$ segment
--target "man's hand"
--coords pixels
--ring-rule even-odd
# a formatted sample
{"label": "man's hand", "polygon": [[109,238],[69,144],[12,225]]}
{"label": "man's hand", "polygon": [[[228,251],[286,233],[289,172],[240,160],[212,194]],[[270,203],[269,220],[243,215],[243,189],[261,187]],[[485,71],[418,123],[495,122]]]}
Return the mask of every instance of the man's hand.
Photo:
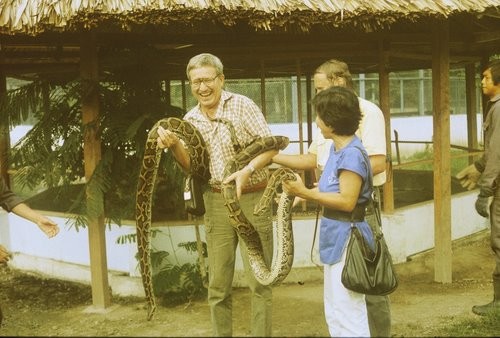
{"label": "man's hand", "polygon": [[469,190],[472,190],[476,185],[481,175],[481,173],[479,172],[474,164],[472,164],[466,167],[456,175],[456,178],[459,179],[461,186]]}
{"label": "man's hand", "polygon": [[489,207],[489,197],[484,197],[478,196],[478,197],[475,203],[475,208],[478,214],[486,218],[489,216],[489,211],[488,213]]}
{"label": "man's hand", "polygon": [[489,208],[490,202],[489,197],[493,196],[493,190],[490,188],[486,187],[482,187],[475,203],[475,208],[479,215],[480,215],[486,218],[489,216]]}
{"label": "man's hand", "polygon": [[245,167],[244,168],[240,170],[235,172],[223,180],[223,184],[227,184],[232,181],[235,181],[237,198],[240,199],[242,193],[242,189],[246,184],[248,182],[252,172],[247,169],[249,168]]}
{"label": "man's hand", "polygon": [[167,148],[167,149],[178,144],[179,143],[179,139],[177,135],[171,131],[163,128],[162,126],[158,126],[158,127],[157,131],[158,135],[157,141],[158,147],[162,149]]}
{"label": "man's hand", "polygon": [[8,251],[4,246],[0,245],[0,264],[4,264],[8,262],[11,256],[11,255]]}

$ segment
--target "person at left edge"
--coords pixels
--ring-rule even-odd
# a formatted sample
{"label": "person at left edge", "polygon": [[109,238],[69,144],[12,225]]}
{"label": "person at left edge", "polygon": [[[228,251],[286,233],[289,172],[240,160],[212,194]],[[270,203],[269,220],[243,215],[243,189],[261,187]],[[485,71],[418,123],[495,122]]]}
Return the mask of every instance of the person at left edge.
{"label": "person at left edge", "polygon": [[[49,238],[51,238],[57,235],[59,231],[59,227],[55,222],[31,208],[26,204],[25,204],[21,198],[11,191],[3,179],[0,179],[0,206],[8,212],[12,212],[17,215],[36,224],[43,233]],[[0,263],[5,263],[10,259],[10,255],[4,247],[0,245]]]}
{"label": "person at left edge", "polygon": [[[59,231],[58,225],[53,221],[36,211],[32,209],[26,204],[24,203],[22,199],[10,190],[3,178],[0,178],[0,206],[8,212],[12,212],[17,215],[26,219],[36,224],[42,232],[46,234],[49,239],[57,235]],[[0,245],[0,264],[6,264],[9,260],[11,255],[4,246]],[[2,325],[3,317],[2,311],[0,307],[0,326]]]}
{"label": "person at left edge", "polygon": [[[210,155],[210,174],[209,187],[203,194],[206,212],[204,218],[208,253],[209,271],[208,302],[210,307],[213,336],[232,336],[232,285],[234,273],[236,248],[239,243],[247,280],[251,293],[251,336],[272,336],[272,289],[257,282],[250,270],[245,246],[230,223],[229,213],[221,193],[221,182],[234,180],[240,205],[245,215],[258,231],[262,242],[266,263],[270,265],[273,251],[272,216],[270,212],[260,216],[253,216],[253,207],[259,200],[267,183],[268,172],[264,168],[278,151],[268,151],[252,159],[248,165],[228,177],[223,177],[226,163],[236,155],[236,149],[241,149],[255,138],[269,136],[271,132],[261,111],[253,101],[244,96],[224,90],[224,80],[223,65],[219,58],[212,54],[204,53],[191,57],[186,70],[192,93],[199,103],[183,117],[197,128],[204,139]],[[169,148],[176,160],[184,170],[188,171],[190,167],[190,159],[185,147],[178,137],[171,131],[159,127],[158,134],[158,144],[160,148]]]}

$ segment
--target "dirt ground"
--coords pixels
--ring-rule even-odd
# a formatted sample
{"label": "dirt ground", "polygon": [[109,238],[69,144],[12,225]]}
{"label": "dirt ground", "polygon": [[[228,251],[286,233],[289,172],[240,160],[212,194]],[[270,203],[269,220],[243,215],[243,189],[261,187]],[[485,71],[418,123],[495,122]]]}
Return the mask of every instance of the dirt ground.
{"label": "dirt ground", "polygon": [[[0,329],[0,336],[211,336],[211,331],[208,305],[204,299],[174,307],[159,307],[155,317],[151,322],[146,321],[145,303],[143,299],[131,298],[113,298],[113,306],[97,313],[93,311],[90,286],[40,278],[2,267],[0,271],[0,302],[4,316],[3,325]],[[478,320],[470,311],[472,305],[489,302],[492,296],[491,273],[493,266],[493,258],[489,246],[489,232],[484,232],[453,244],[453,281],[450,285],[433,282],[433,252],[418,254],[409,262],[397,265],[400,282],[398,289],[390,295],[392,306],[393,336],[400,337],[425,336],[446,336],[446,326],[463,319]],[[328,332],[324,321],[322,299],[322,282],[298,284],[283,284],[274,288],[273,336],[327,336]],[[234,336],[249,336],[249,297],[247,289],[235,289],[233,302]]]}

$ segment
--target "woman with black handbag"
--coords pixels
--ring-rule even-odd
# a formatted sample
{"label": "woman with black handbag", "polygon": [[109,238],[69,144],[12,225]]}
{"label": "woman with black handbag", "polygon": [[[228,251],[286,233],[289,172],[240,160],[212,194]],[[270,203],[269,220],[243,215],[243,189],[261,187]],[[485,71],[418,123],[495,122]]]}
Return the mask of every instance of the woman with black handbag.
{"label": "woman with black handbag", "polygon": [[333,140],[329,158],[316,188],[308,189],[298,177],[298,181],[285,181],[282,188],[289,194],[317,202],[324,207],[321,221],[319,247],[321,260],[324,265],[324,297],[325,317],[331,337],[363,337],[370,336],[365,299],[365,295],[346,289],[340,280],[345,261],[347,244],[351,233],[351,224],[357,228],[370,248],[374,250],[374,239],[370,227],[365,220],[365,208],[372,194],[371,179],[371,168],[361,141],[355,134],[361,119],[358,97],[349,89],[341,87],[332,87],[319,93],[311,100],[317,116],[316,122],[323,136]]}

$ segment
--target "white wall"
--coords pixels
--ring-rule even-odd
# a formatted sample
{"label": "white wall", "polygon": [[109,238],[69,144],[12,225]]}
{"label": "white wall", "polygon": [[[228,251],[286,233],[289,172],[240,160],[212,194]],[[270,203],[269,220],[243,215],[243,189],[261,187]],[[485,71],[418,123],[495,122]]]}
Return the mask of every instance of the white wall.
{"label": "white wall", "polygon": [[[391,117],[391,139],[394,140],[394,129],[398,132],[400,141],[432,141],[432,116],[412,116],[410,117]],[[466,146],[467,144],[467,126],[465,114],[455,114],[450,116],[450,133],[451,143]],[[281,124],[270,124],[271,131],[275,135],[282,135],[287,136],[292,140],[299,140],[299,125],[296,123],[285,123]],[[21,125],[14,128],[10,131],[11,140],[11,144],[14,144],[22,138],[31,128],[31,126]],[[408,156],[417,151],[425,150],[425,145],[419,144],[401,144],[400,149],[403,156]],[[284,153],[294,154],[299,153],[299,143],[291,143],[284,151]],[[480,143],[482,140],[482,114],[477,114],[477,133]],[[304,139],[307,139],[307,124],[303,123],[302,131]],[[312,130],[314,136],[318,131],[314,122]],[[304,144],[304,151],[307,152],[307,141]],[[393,144],[393,153],[395,152],[395,148]]]}
{"label": "white wall", "polygon": [[[60,235],[48,240],[33,224],[12,214],[0,212],[0,222],[8,224],[0,229],[0,242],[13,252],[12,267],[38,273],[57,278],[90,283],[88,236],[87,230],[76,231],[65,226],[66,219],[57,215],[47,214],[61,226]],[[393,215],[383,215],[383,230],[395,263],[404,262],[409,256],[434,247],[434,219],[432,202],[424,202],[411,206],[397,209]],[[121,235],[135,233],[134,224],[126,224],[121,227],[114,225],[111,229],[106,231],[107,261],[110,272],[109,279],[113,292],[122,295],[131,295],[142,296],[143,292],[137,262],[134,257],[137,251],[136,244],[116,244],[116,238]],[[321,280],[322,275],[311,260],[311,247],[313,240],[315,218],[293,220],[295,256],[293,268],[285,283],[311,279]],[[478,191],[456,194],[452,198],[452,239],[457,239],[489,228],[488,221],[477,214],[473,206]],[[177,261],[181,264],[187,262],[196,262],[197,254],[188,254],[184,249],[177,246],[179,242],[196,241],[195,227],[191,225],[165,226],[157,228],[162,231],[151,241],[156,250],[165,250],[176,256]],[[241,259],[238,254],[236,266],[237,270],[234,285],[239,286],[245,285]],[[317,239],[313,257],[314,262],[318,263]],[[200,225],[201,240],[205,241],[203,225]]]}

